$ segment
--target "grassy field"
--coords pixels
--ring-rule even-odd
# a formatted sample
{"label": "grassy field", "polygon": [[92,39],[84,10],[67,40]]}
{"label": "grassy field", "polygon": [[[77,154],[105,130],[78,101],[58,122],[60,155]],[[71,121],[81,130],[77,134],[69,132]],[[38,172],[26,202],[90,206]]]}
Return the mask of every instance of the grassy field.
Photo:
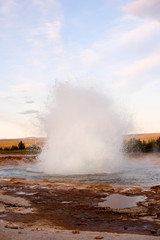
{"label": "grassy field", "polygon": [[34,150],[0,150],[0,154],[5,154],[9,155],[7,154],[16,155],[21,155],[19,154],[24,155],[36,155],[40,153],[40,151]]}
{"label": "grassy field", "polygon": [[145,134],[137,134],[129,135],[125,138],[128,140],[132,138],[140,139],[142,142],[143,140],[148,142],[150,140],[158,140],[156,139],[160,137],[160,133],[147,133]]}
{"label": "grassy field", "polygon": [[[31,146],[35,145],[41,148],[42,148],[45,142],[45,138],[36,138],[32,137],[34,138],[30,138],[14,139],[0,139],[0,148],[2,148],[3,150],[0,150],[0,153],[6,154],[4,153],[17,154],[36,154],[40,151],[38,150],[10,150],[8,151],[4,150],[6,147],[10,148],[13,146],[18,146],[18,144],[21,140],[24,143],[26,148],[30,147],[29,146],[33,147]],[[132,138],[134,138],[139,139],[143,141],[144,139],[147,143],[150,140],[156,139],[155,140],[159,137],[160,137],[160,133],[147,133],[145,134],[135,134],[126,136],[127,141],[128,140]]]}
{"label": "grassy field", "polygon": [[30,146],[36,145],[40,147],[42,147],[45,142],[45,139],[43,138],[24,138],[20,139],[4,139],[0,140],[0,148],[4,148],[7,147],[11,148],[14,144],[14,146],[18,146],[18,143],[21,141],[23,141],[25,145],[26,148]]}

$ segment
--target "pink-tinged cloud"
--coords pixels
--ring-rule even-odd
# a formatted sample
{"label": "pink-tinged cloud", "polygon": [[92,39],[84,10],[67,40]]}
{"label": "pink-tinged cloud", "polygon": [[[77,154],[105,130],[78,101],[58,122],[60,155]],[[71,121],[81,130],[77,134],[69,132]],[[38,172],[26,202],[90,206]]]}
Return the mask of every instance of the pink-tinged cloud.
{"label": "pink-tinged cloud", "polygon": [[139,0],[128,3],[125,7],[124,5],[122,8],[123,10],[131,14],[141,18],[146,18],[155,20],[160,21],[160,0]]}

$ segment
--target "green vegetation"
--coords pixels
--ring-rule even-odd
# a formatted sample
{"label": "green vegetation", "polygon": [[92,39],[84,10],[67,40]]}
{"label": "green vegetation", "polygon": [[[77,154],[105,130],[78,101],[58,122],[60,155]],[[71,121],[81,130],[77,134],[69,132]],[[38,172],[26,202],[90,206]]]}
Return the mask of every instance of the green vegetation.
{"label": "green vegetation", "polygon": [[129,153],[144,152],[142,153],[156,152],[160,152],[160,137],[155,140],[156,139],[152,139],[147,141],[134,138],[133,138],[129,140],[124,141],[124,145],[123,148],[125,152]]}
{"label": "green vegetation", "polygon": [[14,145],[12,145],[11,150],[18,150],[19,149],[18,146]]}
{"label": "green vegetation", "polygon": [[21,140],[18,144],[18,149],[20,150],[24,150],[25,149],[25,145]]}
{"label": "green vegetation", "polygon": [[0,153],[3,154],[7,153],[12,154],[37,154],[41,152],[41,147],[40,147],[36,145],[29,146],[26,148],[24,143],[21,140],[18,144],[18,147],[17,145],[13,145],[10,147],[0,147]]}

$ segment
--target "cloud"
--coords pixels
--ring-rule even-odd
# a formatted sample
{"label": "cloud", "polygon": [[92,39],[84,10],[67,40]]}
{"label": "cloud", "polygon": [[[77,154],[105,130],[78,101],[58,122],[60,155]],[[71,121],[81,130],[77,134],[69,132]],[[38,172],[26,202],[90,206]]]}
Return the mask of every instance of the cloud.
{"label": "cloud", "polygon": [[1,0],[0,3],[0,13],[5,16],[7,16],[11,14],[14,9],[15,11],[15,9],[17,5],[15,0]]}
{"label": "cloud", "polygon": [[37,22],[36,24],[31,24],[33,25],[29,27],[27,38],[26,40],[29,42],[31,48],[31,52],[34,53],[34,57],[35,59],[33,64],[40,67],[43,71],[47,66],[43,63],[41,56],[44,56],[43,60],[45,58],[44,54],[45,55],[46,53],[47,57],[52,54],[56,54],[58,55],[62,53],[63,53],[62,34],[63,23],[64,17],[61,11],[61,8],[58,0],[33,0],[34,8],[36,7],[41,16]]}
{"label": "cloud", "polygon": [[160,21],[160,0],[139,0],[128,3],[125,7],[124,5],[122,8],[123,10],[131,14],[141,18],[146,18],[155,20]]}
{"label": "cloud", "polygon": [[39,59],[36,57],[35,60],[34,58],[32,62],[33,66],[38,67],[38,69],[43,70],[47,69],[46,68],[45,64]]}
{"label": "cloud", "polygon": [[55,20],[57,21],[51,22],[46,22],[42,28],[42,30],[41,28],[43,34],[46,36],[49,41],[59,42],[61,39],[61,33],[62,25],[61,21]]}
{"label": "cloud", "polygon": [[35,101],[29,100],[25,102],[28,104],[33,104],[34,102]]}
{"label": "cloud", "polygon": [[34,0],[33,2],[34,4],[42,9],[43,13],[47,13],[47,10],[48,12],[51,8],[51,6],[53,6],[57,8],[59,7],[59,4],[57,0]]}
{"label": "cloud", "polygon": [[19,112],[19,114],[25,115],[32,114],[38,114],[40,112],[36,110],[26,110],[28,111]]}
{"label": "cloud", "polygon": [[[82,48],[74,52],[73,58],[71,60],[72,62],[71,67],[82,73],[85,74],[97,71],[99,75],[103,76],[103,74],[109,78],[113,80],[114,76],[117,82],[121,81],[117,75],[123,71],[125,72],[128,66],[134,64],[134,70],[136,67],[137,71],[142,71],[135,66],[134,60],[136,55],[136,61],[140,64],[139,68],[143,68],[141,61],[144,58],[149,55],[152,57],[153,52],[156,52],[155,46],[160,44],[156,42],[156,38],[159,43],[160,24],[158,22],[152,21],[147,24],[143,22],[139,24],[139,20],[132,19],[131,22],[131,27],[128,28],[128,22],[126,27],[121,28],[121,24],[118,23],[118,27],[115,28],[104,38],[94,42],[87,48]],[[128,56],[132,56],[128,59]],[[134,20],[134,25],[132,22]],[[143,55],[145,51],[145,56]],[[133,55],[133,60],[131,59]],[[125,76],[126,78],[127,72]]]}
{"label": "cloud", "polygon": [[[22,136],[27,136],[27,131],[26,126],[22,126],[24,125],[22,124],[18,121],[10,117],[6,118],[8,119],[0,119],[0,130],[1,134],[0,137],[3,138],[16,138],[20,137],[21,138]],[[23,135],[22,134],[23,132]]]}
{"label": "cloud", "polygon": [[6,92],[0,91],[0,99],[11,99],[12,97],[12,95],[10,93]]}
{"label": "cloud", "polygon": [[[136,26],[132,27],[132,26],[128,29],[129,28],[120,29],[122,30],[116,29],[110,33],[108,38],[95,42],[92,47],[94,48],[92,49],[99,51],[103,54],[105,50],[106,51],[111,52],[119,50],[123,48],[129,47],[133,48],[135,46],[137,47],[144,46],[144,43],[147,42],[154,37],[154,36],[159,34],[160,28],[160,24],[156,22],[149,22],[146,26],[146,23],[137,24]],[[118,27],[121,28],[121,26]]]}
{"label": "cloud", "polygon": [[14,92],[35,92],[35,89],[41,89],[45,86],[43,85],[45,84],[41,83],[35,81],[29,82],[27,78],[23,77],[25,78],[20,78],[21,82],[17,84],[12,85],[11,88]]}
{"label": "cloud", "polygon": [[138,61],[131,66],[131,67],[126,70],[125,74],[127,77],[131,77],[133,78],[140,74],[145,73],[151,69],[153,67],[157,65],[160,65],[160,56],[159,54],[157,55],[152,55],[145,58],[139,61]]}
{"label": "cloud", "polygon": [[82,63],[86,71],[88,71],[94,67],[95,65],[99,60],[99,54],[95,53],[97,52],[92,49],[87,48],[87,49],[82,50],[80,56],[80,57],[82,61]]}
{"label": "cloud", "polygon": [[[61,19],[57,19],[53,21],[51,21],[43,22],[40,26],[36,28],[31,30],[30,33],[28,40],[32,45],[34,50],[37,49],[39,54],[42,50],[43,53],[42,49],[47,49],[49,48],[51,53],[59,54],[63,53],[62,36],[61,37],[62,33],[63,20]],[[44,68],[46,67],[39,62],[42,68]]]}
{"label": "cloud", "polygon": [[56,20],[52,22],[47,21],[49,22],[44,22],[42,25],[35,29],[31,31],[31,41],[33,37],[33,39],[34,39],[38,38],[39,40],[39,37],[43,38],[43,42],[45,40],[52,41],[56,43],[60,42],[61,38],[61,36],[62,22],[60,20]]}
{"label": "cloud", "polygon": [[[128,85],[132,83],[135,83],[136,86],[140,87],[142,81],[143,84],[144,82],[144,78],[146,83],[147,81],[147,76],[149,76],[151,71],[156,67],[157,68],[160,64],[160,54],[155,53],[157,54],[152,54],[142,59],[138,60],[134,63],[134,62],[130,65],[124,69],[122,71],[122,79],[124,79],[117,84],[117,88],[125,87]],[[138,85],[137,83],[138,81]]]}
{"label": "cloud", "polygon": [[17,77],[16,81],[14,81],[13,85],[11,85],[9,90],[14,99],[16,99],[18,104],[24,104],[24,101],[31,101],[31,100],[36,102],[37,104],[37,101],[42,103],[43,102],[45,97],[46,97],[46,92],[47,88],[45,84],[37,81],[36,83],[35,79],[31,83],[31,79],[25,78],[26,77],[21,77],[18,79]]}

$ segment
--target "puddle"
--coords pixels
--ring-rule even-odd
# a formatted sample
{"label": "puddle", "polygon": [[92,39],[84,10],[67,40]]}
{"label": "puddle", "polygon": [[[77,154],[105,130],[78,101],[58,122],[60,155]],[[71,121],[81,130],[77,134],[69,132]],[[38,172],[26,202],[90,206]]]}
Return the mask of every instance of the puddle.
{"label": "puddle", "polygon": [[0,214],[0,218],[4,218],[7,217],[7,214]]}
{"label": "puddle", "polygon": [[126,196],[119,194],[111,194],[113,195],[108,196],[105,201],[99,203],[98,206],[103,207],[117,208],[121,209],[125,208],[129,208],[137,206],[137,203],[140,202],[147,200],[145,196]]}
{"label": "puddle", "polygon": [[37,194],[37,192],[32,192],[34,193],[27,193],[25,194],[29,196]]}
{"label": "puddle", "polygon": [[17,195],[25,195],[27,193],[20,191],[22,192],[16,192]]}
{"label": "puddle", "polygon": [[13,191],[17,189],[16,187],[3,187],[0,189],[4,190]]}
{"label": "puddle", "polygon": [[32,189],[38,188],[37,187],[37,185],[34,185],[29,187]]}
{"label": "puddle", "polygon": [[17,195],[26,195],[31,196],[29,195],[34,195],[38,192],[31,193],[28,193],[24,192],[20,191],[22,192],[16,192]]}
{"label": "puddle", "polygon": [[71,201],[63,201],[60,203],[64,204],[68,204],[73,202]]}

